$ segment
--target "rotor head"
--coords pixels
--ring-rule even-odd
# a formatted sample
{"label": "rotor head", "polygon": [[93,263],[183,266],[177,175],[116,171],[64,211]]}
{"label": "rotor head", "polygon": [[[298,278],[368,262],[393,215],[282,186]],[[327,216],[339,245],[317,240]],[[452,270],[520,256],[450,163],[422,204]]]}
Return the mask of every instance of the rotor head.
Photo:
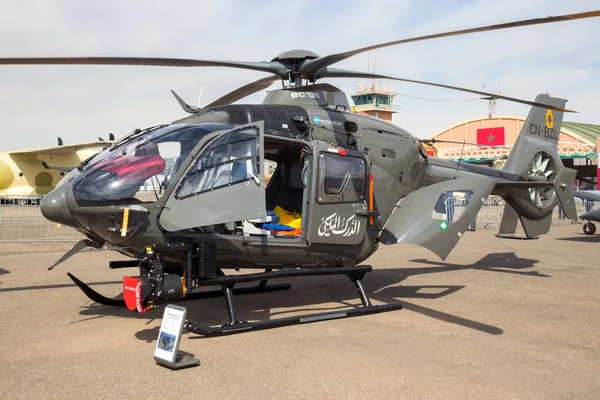
{"label": "rotor head", "polygon": [[290,50],[280,54],[270,61],[273,62],[279,62],[286,65],[288,61],[295,60],[310,60],[319,58],[320,56],[313,52],[307,50],[297,49],[295,50]]}

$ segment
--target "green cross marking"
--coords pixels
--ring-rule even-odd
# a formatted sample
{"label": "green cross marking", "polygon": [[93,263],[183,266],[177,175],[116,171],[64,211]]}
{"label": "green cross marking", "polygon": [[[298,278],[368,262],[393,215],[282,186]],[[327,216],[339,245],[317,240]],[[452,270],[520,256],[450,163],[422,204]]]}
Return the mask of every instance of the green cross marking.
{"label": "green cross marking", "polygon": [[441,221],[440,224],[440,230],[447,230],[448,228],[448,223],[445,221]]}

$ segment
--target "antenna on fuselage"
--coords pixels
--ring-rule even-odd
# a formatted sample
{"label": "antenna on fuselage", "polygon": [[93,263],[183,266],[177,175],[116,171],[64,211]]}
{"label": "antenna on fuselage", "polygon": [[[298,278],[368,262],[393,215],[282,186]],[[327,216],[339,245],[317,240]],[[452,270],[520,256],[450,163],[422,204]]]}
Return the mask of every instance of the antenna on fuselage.
{"label": "antenna on fuselage", "polygon": [[461,151],[458,162],[457,169],[458,170],[459,170],[461,161],[462,159],[463,152],[466,144],[466,138],[463,142],[463,147],[462,145]]}
{"label": "antenna on fuselage", "polygon": [[201,108],[201,99],[203,91],[203,85],[202,85],[200,90],[198,100],[197,107],[200,108]]}

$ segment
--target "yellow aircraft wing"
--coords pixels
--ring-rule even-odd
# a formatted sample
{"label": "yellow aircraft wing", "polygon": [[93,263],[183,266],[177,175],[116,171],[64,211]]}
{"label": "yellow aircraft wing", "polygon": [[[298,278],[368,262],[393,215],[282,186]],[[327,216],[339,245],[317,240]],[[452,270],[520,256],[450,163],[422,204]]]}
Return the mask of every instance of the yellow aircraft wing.
{"label": "yellow aircraft wing", "polygon": [[18,155],[45,154],[49,155],[54,154],[65,154],[75,152],[86,149],[95,147],[100,148],[105,146],[109,146],[113,142],[100,142],[98,141],[96,142],[79,143],[77,144],[56,146],[50,147],[32,149],[28,149],[11,151],[7,154],[12,155]]}

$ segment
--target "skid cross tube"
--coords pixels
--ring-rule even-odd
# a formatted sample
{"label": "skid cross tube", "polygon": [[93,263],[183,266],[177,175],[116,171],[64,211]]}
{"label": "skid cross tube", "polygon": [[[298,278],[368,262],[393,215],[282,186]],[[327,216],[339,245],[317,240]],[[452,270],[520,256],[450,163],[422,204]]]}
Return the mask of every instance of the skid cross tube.
{"label": "skid cross tube", "polygon": [[354,274],[364,276],[365,273],[373,271],[371,266],[358,266],[354,267],[330,267],[298,268],[294,268],[272,271],[267,270],[261,273],[257,273],[237,275],[224,275],[213,278],[202,279],[197,283],[201,286],[207,286],[224,285],[255,282],[260,281],[260,282],[276,278],[281,278],[307,276],[315,276],[345,274],[345,275]]}
{"label": "skid cross tube", "polygon": [[[362,279],[366,273],[372,271],[372,266],[359,266],[355,267],[303,268],[254,274],[227,276],[221,276],[203,281],[208,285],[222,284],[227,310],[228,321],[217,327],[202,326],[190,319],[186,324],[186,330],[204,336],[219,336],[257,330],[269,329],[278,327],[336,319],[372,314],[395,310],[402,309],[402,304],[398,302],[373,306],[362,284]],[[347,275],[356,287],[363,306],[348,310],[289,317],[263,321],[253,322],[240,321],[236,314],[233,298],[233,287],[236,283],[260,281],[258,287],[263,286],[269,278],[310,276],[319,275],[336,275],[343,274]]]}

